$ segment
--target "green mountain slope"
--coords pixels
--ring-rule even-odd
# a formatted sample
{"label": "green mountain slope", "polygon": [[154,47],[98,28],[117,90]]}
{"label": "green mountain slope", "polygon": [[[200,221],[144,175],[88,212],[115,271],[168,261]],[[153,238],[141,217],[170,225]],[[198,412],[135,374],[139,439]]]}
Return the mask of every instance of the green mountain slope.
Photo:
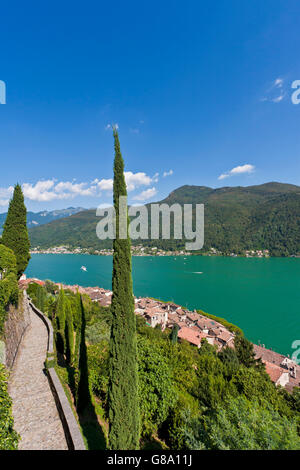
{"label": "green mountain slope", "polygon": [[[205,240],[204,251],[214,247],[225,253],[235,252],[239,253],[247,249],[269,249],[272,255],[279,256],[286,256],[295,254],[300,252],[300,187],[292,185],[277,183],[269,183],[258,186],[242,187],[225,187],[216,189],[200,186],[183,186],[175,190],[162,202],[170,204],[204,203],[205,207]],[[98,249],[111,246],[111,241],[99,241],[96,235],[96,225],[100,219],[96,217],[95,210],[87,210],[30,230],[30,235],[32,246],[48,247],[62,245],[68,245],[75,247]],[[168,249],[180,248],[184,246],[185,240],[155,240],[143,241],[137,240],[134,244],[141,244]]]}

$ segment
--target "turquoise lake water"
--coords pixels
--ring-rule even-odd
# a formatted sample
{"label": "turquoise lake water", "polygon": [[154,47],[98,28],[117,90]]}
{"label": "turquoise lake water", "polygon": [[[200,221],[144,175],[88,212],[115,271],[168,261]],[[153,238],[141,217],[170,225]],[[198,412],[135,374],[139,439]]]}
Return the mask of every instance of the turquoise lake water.
{"label": "turquoise lake water", "polygon": [[[197,308],[226,319],[242,328],[246,335],[251,341],[264,344],[268,347],[285,354],[293,354],[292,341],[300,339],[300,259],[289,258],[285,259],[277,258],[265,259],[191,256],[186,258],[180,257],[133,257],[133,272],[134,292],[136,296],[147,296],[172,301],[192,309]],[[107,289],[111,288],[112,257],[83,255],[54,255],[34,254],[26,271],[27,276],[51,280],[68,284],[78,284],[84,286],[99,286]],[[87,266],[87,273],[80,270],[82,265]]]}

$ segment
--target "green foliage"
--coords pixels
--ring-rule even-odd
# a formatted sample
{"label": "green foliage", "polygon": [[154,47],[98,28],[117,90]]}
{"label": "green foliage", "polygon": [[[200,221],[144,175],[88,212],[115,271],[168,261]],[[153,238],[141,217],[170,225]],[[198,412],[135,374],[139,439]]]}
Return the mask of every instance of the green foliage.
{"label": "green foliage", "polygon": [[45,312],[47,309],[47,294],[45,289],[40,285],[38,285],[36,293],[37,297],[37,301],[36,306],[40,311]]}
{"label": "green foliage", "polygon": [[28,285],[27,292],[28,294],[32,300],[33,304],[41,311],[44,313],[48,313],[49,308],[52,304],[53,300],[54,299],[49,296],[48,297],[47,291],[44,287],[37,283],[33,282],[32,282]]}
{"label": "green foliage", "polygon": [[80,328],[77,332],[77,335],[80,337],[79,350],[77,379],[76,400],[76,407],[79,412],[83,412],[91,403],[89,380],[88,365],[87,350],[85,338],[85,328],[86,326],[84,309],[81,297],[80,298],[81,322]]}
{"label": "green foliage", "polygon": [[57,302],[56,309],[56,340],[57,348],[58,352],[64,354],[65,350],[65,335],[66,313],[66,302],[65,293],[63,289],[60,289]]}
{"label": "green foliage", "polygon": [[240,363],[247,367],[252,367],[259,364],[260,363],[259,361],[255,359],[255,354],[254,350],[253,343],[252,343],[244,337],[240,335],[236,335],[234,340],[234,344],[236,352],[236,354]]}
{"label": "green foliage", "polygon": [[3,245],[0,245],[0,336],[2,336],[6,317],[6,310],[8,305],[11,304],[18,305],[18,286],[16,274],[16,259],[14,254],[12,250]]}
{"label": "green foliage", "polygon": [[119,196],[127,196],[124,174],[124,163],[121,154],[118,133],[114,130],[115,151],[114,170],[114,204],[116,215],[116,237],[113,242],[114,249],[112,287],[113,294],[111,306],[112,322],[110,346],[108,403],[109,409],[109,447],[114,450],[130,450],[139,448],[139,420],[138,397],[138,378],[136,332],[136,321],[134,311],[134,302],[132,286],[130,240],[127,233],[126,240],[119,237]]}
{"label": "green foliage", "polygon": [[172,343],[175,344],[176,344],[178,340],[178,336],[179,326],[176,324],[175,323],[172,329],[170,338]]}
{"label": "green foliage", "polygon": [[293,390],[293,393],[291,397],[289,397],[291,404],[292,409],[297,412],[300,413],[300,389],[299,387],[295,387]]}
{"label": "green foliage", "polygon": [[193,396],[186,392],[178,391],[178,400],[175,405],[171,410],[168,418],[164,426],[166,429],[165,433],[166,435],[166,439],[171,449],[182,450],[186,448],[186,428],[189,421],[192,416],[194,420],[200,415],[199,402]]}
{"label": "green foliage", "polygon": [[212,409],[216,408],[220,402],[223,402],[226,398],[234,393],[234,389],[232,385],[227,379],[228,375],[227,368],[219,358],[213,354],[200,354],[197,366],[198,384],[195,393],[202,406]]}
{"label": "green foliage", "polygon": [[195,422],[188,428],[186,433],[187,447],[191,449],[209,449],[228,450],[232,449],[243,450],[279,450],[300,449],[300,439],[297,433],[296,423],[281,416],[265,401],[264,406],[255,401],[249,401],[244,396],[239,396],[219,405],[214,412]]}
{"label": "green foliage", "polygon": [[252,367],[250,368],[242,366],[239,369],[233,377],[232,382],[236,387],[238,394],[243,395],[250,400],[255,400],[263,406],[266,400],[274,411],[278,411],[283,416],[292,417],[294,413],[289,405],[288,394],[283,393],[279,390],[275,386],[268,375],[264,372]]}
{"label": "green foliage", "polygon": [[109,341],[110,335],[110,327],[105,319],[98,319],[96,322],[91,324],[86,327],[86,339],[88,344],[96,344],[101,342],[102,341]]}
{"label": "green foliage", "polygon": [[14,431],[13,427],[14,423],[12,415],[12,402],[7,390],[8,375],[3,365],[0,363],[0,450],[17,450],[18,446],[18,442],[20,438],[16,431]]}
{"label": "green foliage", "polygon": [[73,319],[72,308],[71,303],[67,297],[65,300],[65,315],[66,319],[65,324],[65,330],[66,352],[66,359],[69,365],[73,364],[74,352],[74,332]]}
{"label": "green foliage", "polygon": [[50,280],[46,280],[45,283],[45,288],[47,292],[48,293],[54,295],[55,295],[58,289],[57,285],[55,283]]}
{"label": "green foliage", "polygon": [[218,346],[209,344],[206,338],[203,338],[201,341],[201,347],[199,350],[199,354],[202,355],[203,355],[207,354],[216,356],[217,354],[217,347]]}
{"label": "green foliage", "polygon": [[152,342],[145,338],[139,338],[138,344],[139,368],[139,398],[141,418],[143,436],[150,436],[154,433],[156,433],[158,429],[167,418],[171,408],[176,404],[176,391],[171,371],[169,366],[169,362],[159,348],[155,347]]}
{"label": "green foliage", "polygon": [[219,359],[221,360],[226,367],[228,376],[231,377],[239,370],[240,366],[239,360],[235,350],[234,349],[227,346],[221,350],[218,354]]}
{"label": "green foliage", "polygon": [[17,273],[18,279],[24,272],[30,259],[30,245],[27,228],[26,213],[26,208],[24,204],[24,199],[21,187],[18,183],[15,187],[13,197],[10,203],[3,231],[1,242],[15,253],[17,264]]}
{"label": "green foliage", "polygon": [[109,346],[108,341],[101,339],[97,344],[93,344],[88,347],[88,366],[90,386],[93,393],[99,398],[100,398],[103,406],[106,410],[107,404],[108,382],[109,377],[108,368]]}
{"label": "green foliage", "polygon": [[17,273],[16,258],[13,251],[5,246],[5,245],[0,244],[0,279],[4,279],[8,274],[12,274],[16,275]]}

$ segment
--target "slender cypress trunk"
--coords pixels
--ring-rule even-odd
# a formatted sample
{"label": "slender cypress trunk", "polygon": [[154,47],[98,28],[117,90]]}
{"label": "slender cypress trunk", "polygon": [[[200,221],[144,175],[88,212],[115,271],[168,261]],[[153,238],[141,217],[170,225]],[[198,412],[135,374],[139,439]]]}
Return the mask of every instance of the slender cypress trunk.
{"label": "slender cypress trunk", "polygon": [[126,185],[124,175],[124,163],[121,153],[117,130],[114,128],[114,145],[115,149],[114,172],[114,205],[116,216],[116,237],[113,244],[114,251],[113,262],[112,288],[113,292],[111,308],[113,320],[112,324],[110,344],[108,401],[109,411],[109,447],[114,450],[130,450],[139,448],[139,418],[138,395],[137,351],[136,338],[136,321],[134,311],[134,303],[131,268],[131,247],[128,231],[128,216],[127,220],[127,239],[119,239],[119,196],[127,196]]}

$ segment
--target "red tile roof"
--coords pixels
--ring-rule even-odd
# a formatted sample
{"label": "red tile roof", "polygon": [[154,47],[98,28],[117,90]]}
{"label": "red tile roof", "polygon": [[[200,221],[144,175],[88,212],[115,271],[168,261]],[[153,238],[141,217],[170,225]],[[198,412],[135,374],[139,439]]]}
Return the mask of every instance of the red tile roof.
{"label": "red tile roof", "polygon": [[266,371],[269,376],[274,383],[278,383],[277,382],[285,371],[280,367],[275,364],[265,361]]}
{"label": "red tile roof", "polygon": [[189,342],[199,347],[201,343],[201,340],[207,335],[205,335],[199,331],[199,329],[190,328],[185,326],[183,326],[178,332],[178,337],[181,339],[187,340]]}

